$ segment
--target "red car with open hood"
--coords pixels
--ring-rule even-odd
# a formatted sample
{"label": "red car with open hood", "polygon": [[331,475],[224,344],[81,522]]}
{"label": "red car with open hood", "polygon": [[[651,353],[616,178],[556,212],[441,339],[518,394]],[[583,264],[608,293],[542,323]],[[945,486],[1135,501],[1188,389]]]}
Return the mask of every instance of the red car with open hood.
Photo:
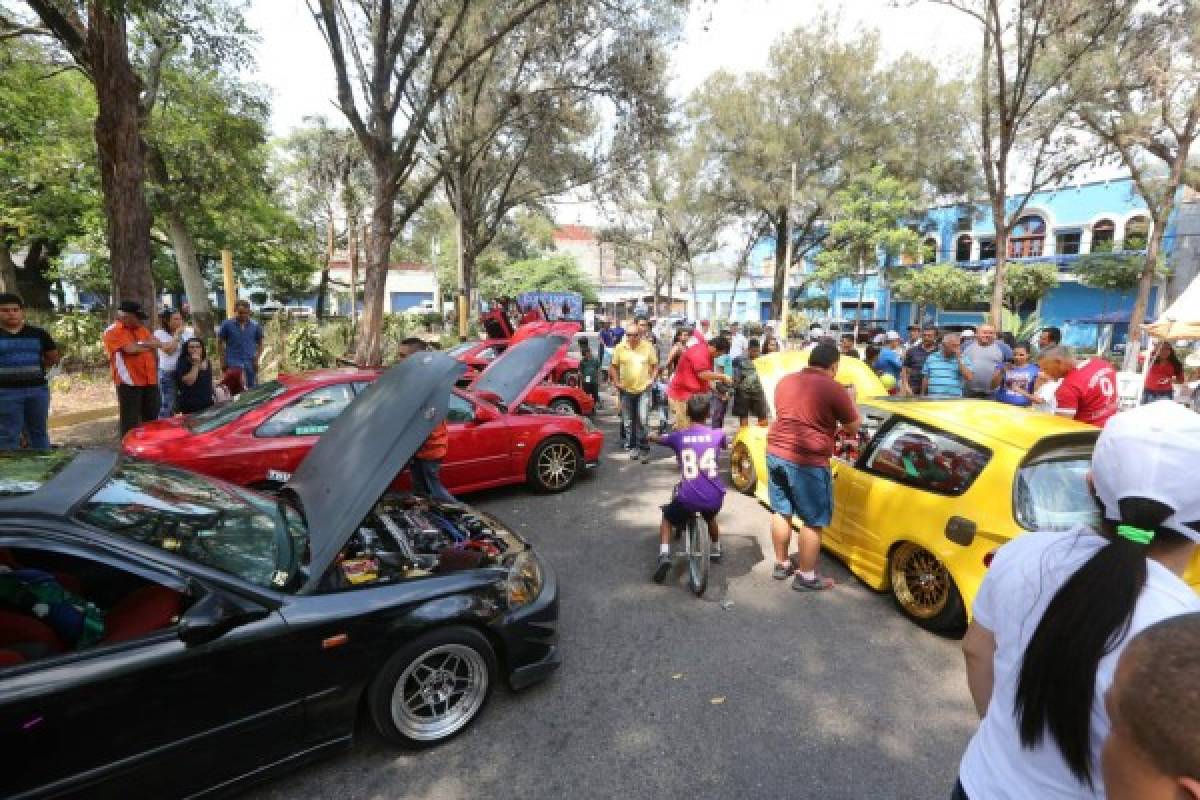
{"label": "red car with open hood", "polygon": [[[584,470],[598,464],[604,436],[587,418],[548,407],[564,397],[579,394],[590,403],[590,397],[571,387],[542,383],[552,364],[570,343],[558,335],[529,338],[495,361],[470,390],[454,389],[448,401],[449,450],[441,470],[441,480],[452,493],[461,494],[504,485],[526,483],[538,491],[555,492],[569,488]],[[125,453],[190,469],[246,486],[275,489],[286,482],[333,420],[382,373],[380,369],[328,369],[280,377],[243,393],[229,404],[191,415],[148,423],[128,433],[122,443]],[[407,469],[396,478],[395,489],[407,489],[411,484]]]}

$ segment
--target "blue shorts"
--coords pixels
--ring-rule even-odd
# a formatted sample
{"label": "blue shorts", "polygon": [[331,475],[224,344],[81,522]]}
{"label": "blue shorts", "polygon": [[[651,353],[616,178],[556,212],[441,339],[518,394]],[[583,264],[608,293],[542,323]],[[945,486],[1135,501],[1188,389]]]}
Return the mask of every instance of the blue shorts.
{"label": "blue shorts", "polygon": [[831,474],[829,466],[811,466],[799,465],[769,453],[767,459],[768,483],[768,497],[771,508],[775,513],[785,516],[796,516],[809,528],[823,528],[828,526],[832,520],[833,498]]}

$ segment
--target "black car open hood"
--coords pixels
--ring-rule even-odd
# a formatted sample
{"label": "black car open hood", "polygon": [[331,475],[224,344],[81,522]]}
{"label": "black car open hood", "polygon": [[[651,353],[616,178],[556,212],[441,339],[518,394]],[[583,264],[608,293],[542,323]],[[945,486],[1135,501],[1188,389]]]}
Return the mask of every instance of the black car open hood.
{"label": "black car open hood", "polygon": [[535,336],[520,342],[508,349],[486,368],[470,389],[480,395],[490,394],[497,398],[508,408],[512,408],[524,401],[530,390],[540,382],[566,352],[570,340],[561,336]]}
{"label": "black car open hood", "polygon": [[305,590],[316,584],[351,536],[438,423],[445,419],[451,389],[467,365],[441,353],[421,352],[388,369],[353,400],[320,437],[283,489],[296,495],[306,519],[310,538],[310,578]]}

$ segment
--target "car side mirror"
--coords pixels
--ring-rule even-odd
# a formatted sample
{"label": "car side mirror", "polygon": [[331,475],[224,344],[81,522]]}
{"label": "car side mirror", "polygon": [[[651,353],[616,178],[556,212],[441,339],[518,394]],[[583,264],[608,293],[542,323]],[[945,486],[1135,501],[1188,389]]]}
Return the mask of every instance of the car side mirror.
{"label": "car side mirror", "polygon": [[475,410],[473,422],[477,425],[483,424],[497,420],[501,417],[499,413],[493,406],[482,404],[475,406]]}
{"label": "car side mirror", "polygon": [[186,611],[180,619],[178,633],[179,639],[189,646],[199,645],[214,640],[235,627],[266,616],[267,609],[243,601],[235,600],[221,591],[210,591]]}

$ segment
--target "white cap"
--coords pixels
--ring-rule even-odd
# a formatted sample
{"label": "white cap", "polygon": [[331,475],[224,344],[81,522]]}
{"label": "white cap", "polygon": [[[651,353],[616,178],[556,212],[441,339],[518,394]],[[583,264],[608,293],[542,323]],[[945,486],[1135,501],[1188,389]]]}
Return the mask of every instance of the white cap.
{"label": "white cap", "polygon": [[960,335],[963,338],[975,337],[976,333],[975,333],[974,329],[967,328],[962,331]]}
{"label": "white cap", "polygon": [[1098,440],[1092,460],[1092,481],[1109,519],[1120,520],[1119,502],[1122,498],[1140,497],[1162,502],[1176,511],[1162,525],[1200,543],[1200,531],[1185,524],[1200,522],[1200,497],[1194,471],[1200,460],[1200,415],[1174,402],[1160,401],[1119,413],[1109,419]]}
{"label": "white cap", "polygon": [[891,330],[885,334],[885,339],[889,341],[897,341],[902,339],[901,335],[897,331]]}

